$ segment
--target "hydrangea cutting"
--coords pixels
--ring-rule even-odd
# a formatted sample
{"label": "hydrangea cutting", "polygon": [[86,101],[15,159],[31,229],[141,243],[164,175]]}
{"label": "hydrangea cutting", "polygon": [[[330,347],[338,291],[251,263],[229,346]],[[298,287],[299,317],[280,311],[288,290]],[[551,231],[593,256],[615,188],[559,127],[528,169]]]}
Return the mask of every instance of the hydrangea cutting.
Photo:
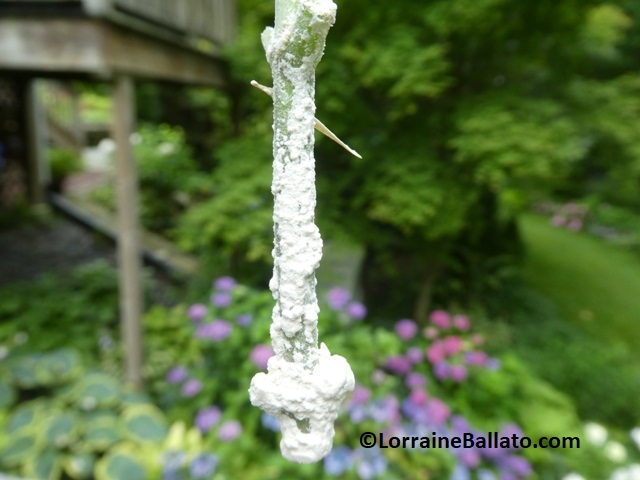
{"label": "hydrangea cutting", "polygon": [[318,308],[315,273],[322,255],[322,240],[314,219],[316,199],[314,147],[315,109],[315,69],[323,54],[327,33],[335,21],[336,7],[332,0],[276,0],[275,26],[266,28],[262,35],[262,41],[273,76],[274,123],[272,192],[274,197],[274,271],[270,286],[275,300],[270,331],[275,356],[268,360],[268,373],[258,373],[252,380],[249,391],[251,403],[279,419],[282,433],[280,448],[284,457],[292,462],[309,463],[319,461],[331,451],[334,434],[334,423],[346,395],[354,389],[354,375],[347,361],[342,356],[332,355],[324,344],[318,345]]}

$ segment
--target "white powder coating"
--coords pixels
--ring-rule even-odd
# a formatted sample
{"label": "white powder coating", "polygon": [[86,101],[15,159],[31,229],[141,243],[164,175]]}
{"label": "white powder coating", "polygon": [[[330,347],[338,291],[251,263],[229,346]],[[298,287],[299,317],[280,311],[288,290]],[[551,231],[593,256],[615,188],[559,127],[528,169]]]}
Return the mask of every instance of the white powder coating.
{"label": "white powder coating", "polygon": [[319,307],[317,303],[315,273],[322,255],[322,241],[313,217],[316,201],[315,178],[315,163],[313,155],[315,112],[315,68],[323,53],[326,35],[335,18],[336,5],[330,0],[276,0],[276,16],[275,29],[269,28],[263,33],[262,39],[273,74],[274,122],[274,157],[272,192],[274,196],[274,273],[270,286],[276,303],[270,332],[276,356],[269,361],[268,374],[260,373],[253,378],[249,391],[252,404],[278,417],[282,430],[281,450],[285,458],[295,462],[308,463],[318,461],[330,452],[334,434],[333,425],[346,394],[354,389],[354,376],[346,360],[338,355],[332,356],[324,344],[318,349],[317,327]]}

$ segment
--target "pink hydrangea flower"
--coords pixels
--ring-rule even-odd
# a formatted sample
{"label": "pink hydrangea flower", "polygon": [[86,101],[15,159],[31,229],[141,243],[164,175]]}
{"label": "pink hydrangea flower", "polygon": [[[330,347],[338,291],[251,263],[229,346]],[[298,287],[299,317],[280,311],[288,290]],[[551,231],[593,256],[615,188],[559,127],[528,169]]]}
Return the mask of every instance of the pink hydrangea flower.
{"label": "pink hydrangea flower", "polygon": [[430,316],[430,320],[432,323],[440,328],[445,329],[449,328],[451,325],[451,319],[449,313],[443,310],[434,310]]}
{"label": "pink hydrangea flower", "polygon": [[262,370],[266,369],[268,364],[268,360],[275,355],[273,349],[269,346],[265,344],[259,344],[254,347],[250,354],[250,358],[252,362],[256,365],[256,367]]}
{"label": "pink hydrangea flower", "polygon": [[470,326],[470,321],[467,316],[463,315],[455,315],[453,318],[453,323],[456,328],[461,331],[465,331],[469,330]]}
{"label": "pink hydrangea flower", "polygon": [[418,390],[414,390],[409,394],[409,398],[411,402],[415,405],[419,406],[421,405],[425,405],[429,397],[427,392],[423,390],[417,389]]}
{"label": "pink hydrangea flower", "polygon": [[454,355],[458,353],[462,350],[463,346],[463,341],[458,335],[452,335],[447,337],[442,340],[444,350],[446,355]]}
{"label": "pink hydrangea flower", "polygon": [[407,319],[403,319],[396,323],[395,327],[395,331],[398,335],[398,336],[404,340],[409,340],[414,337],[417,332],[418,328],[417,324],[413,320]]}
{"label": "pink hydrangea flower", "polygon": [[426,355],[428,360],[433,364],[436,364],[440,362],[445,359],[446,353],[444,342],[441,340],[432,343],[427,349]]}
{"label": "pink hydrangea flower", "polygon": [[437,426],[441,426],[446,422],[450,415],[450,408],[441,400],[437,398],[432,398],[428,400],[426,407],[428,415],[431,422]]}

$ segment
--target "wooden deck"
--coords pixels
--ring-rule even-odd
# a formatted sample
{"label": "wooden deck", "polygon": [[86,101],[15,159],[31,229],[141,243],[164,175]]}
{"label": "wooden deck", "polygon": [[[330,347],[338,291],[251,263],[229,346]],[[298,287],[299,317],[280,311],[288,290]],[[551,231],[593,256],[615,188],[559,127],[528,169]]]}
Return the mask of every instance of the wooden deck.
{"label": "wooden deck", "polygon": [[108,80],[121,73],[135,77],[220,87],[224,84],[225,63],[219,57],[220,48],[233,38],[236,22],[234,0],[0,0],[0,70],[29,76],[71,77],[86,76]]}

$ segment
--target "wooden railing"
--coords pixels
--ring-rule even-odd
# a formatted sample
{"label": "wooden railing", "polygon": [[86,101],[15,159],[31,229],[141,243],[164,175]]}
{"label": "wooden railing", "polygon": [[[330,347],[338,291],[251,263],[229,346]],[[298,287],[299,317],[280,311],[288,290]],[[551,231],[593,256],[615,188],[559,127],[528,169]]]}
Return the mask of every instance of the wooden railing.
{"label": "wooden railing", "polygon": [[225,43],[231,40],[233,36],[236,22],[235,15],[235,0],[111,0],[113,7],[121,11],[135,15],[139,17],[188,35],[200,37],[212,40],[218,43]]}
{"label": "wooden railing", "polygon": [[221,45],[232,40],[235,32],[236,18],[235,0],[0,0],[0,7],[24,14],[36,16],[45,12],[51,12],[57,9],[62,13],[75,7],[94,17],[117,18],[127,17],[189,37],[203,38]]}

